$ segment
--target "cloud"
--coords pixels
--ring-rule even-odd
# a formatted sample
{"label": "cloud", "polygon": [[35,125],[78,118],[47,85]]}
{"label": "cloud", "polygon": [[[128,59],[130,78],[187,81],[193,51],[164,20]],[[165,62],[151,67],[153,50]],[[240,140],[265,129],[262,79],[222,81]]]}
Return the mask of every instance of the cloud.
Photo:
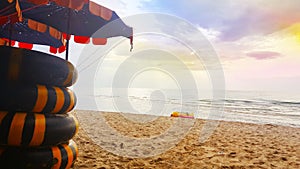
{"label": "cloud", "polygon": [[200,26],[198,26],[198,28],[204,35],[207,39],[211,41],[215,41],[217,40],[219,35],[220,35],[220,32],[213,29],[207,29]]}
{"label": "cloud", "polygon": [[[203,30],[208,30],[213,32],[208,32],[213,40],[218,39],[224,41],[236,41],[244,37],[255,35],[263,35],[272,33],[285,28],[300,21],[300,0],[286,0],[284,3],[280,0],[264,1],[266,0],[254,0],[245,2],[241,0],[231,1],[233,0],[224,0],[216,2],[209,0],[189,0],[188,2],[180,0],[165,1],[157,0],[131,0],[130,2],[123,0],[93,0],[116,11],[121,17],[147,12],[155,12],[172,14],[185,19],[201,28]],[[218,33],[212,35],[210,33]]]}
{"label": "cloud", "polygon": [[254,58],[258,60],[271,59],[272,59],[282,56],[281,54],[277,52],[267,51],[258,51],[254,52],[246,53],[246,57],[247,56]]}
{"label": "cloud", "polygon": [[[225,21],[222,23],[226,26],[222,30],[222,34],[220,38],[225,41],[234,41],[246,36],[253,35],[263,35],[270,34],[283,29],[291,25],[300,21],[300,12],[296,12],[300,10],[300,1],[295,2],[291,1],[290,6],[285,6],[287,5],[280,6],[279,3],[274,2],[275,4],[271,6],[267,6],[263,8],[258,5],[264,5],[259,3],[252,6],[247,7],[244,12],[244,13],[239,16],[235,19]],[[291,6],[293,5],[298,6],[298,9]]]}
{"label": "cloud", "polygon": [[238,1],[224,0],[216,2],[208,0],[191,0],[187,2],[180,0],[167,1],[153,0],[148,2],[144,2],[142,7],[158,12],[170,13],[186,19],[194,24],[201,26],[202,28],[214,30],[220,33],[219,38],[224,41],[235,41],[247,36],[254,35],[263,35],[272,33],[287,27],[295,23],[300,21],[300,0],[288,0],[283,3],[282,1],[278,0],[267,1],[263,0],[243,1]]}
{"label": "cloud", "polygon": [[[217,41],[213,44],[217,52],[221,58],[223,65],[228,64],[232,67],[231,62],[241,59],[251,58],[247,55],[253,52],[266,51],[270,51],[281,54],[281,56],[284,56],[284,59],[292,58],[293,60],[298,58],[300,50],[299,46],[300,40],[298,37],[298,33],[300,29],[298,29],[300,24],[294,25],[282,30],[278,31],[274,33],[262,36],[256,35],[244,37],[238,40],[234,41]],[[283,57],[275,56],[274,59],[278,59],[282,61]],[[251,57],[252,59],[256,57]]]}

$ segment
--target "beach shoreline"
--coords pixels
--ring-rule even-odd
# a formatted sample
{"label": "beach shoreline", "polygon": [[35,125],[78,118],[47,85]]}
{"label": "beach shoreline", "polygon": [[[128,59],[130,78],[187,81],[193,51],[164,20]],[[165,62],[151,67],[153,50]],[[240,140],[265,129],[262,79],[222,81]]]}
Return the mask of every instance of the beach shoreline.
{"label": "beach shoreline", "polygon": [[[148,119],[148,121],[138,122],[133,121],[134,118],[139,119],[143,118],[143,115],[131,115],[130,119],[125,115],[121,113],[113,113],[76,110],[72,112],[79,120],[79,133],[74,137],[74,141],[78,144],[79,150],[79,155],[77,160],[74,165],[73,169],[82,168],[178,168],[259,168],[300,168],[300,128],[296,128],[269,124],[255,124],[236,122],[220,121],[217,127],[209,138],[203,143],[199,142],[199,137],[204,125],[210,121],[199,119],[193,120],[192,127],[184,133],[183,137],[171,147],[152,156],[130,157],[114,153],[90,137],[93,129],[85,127],[91,122],[87,121],[92,118],[98,120],[94,117],[84,118],[79,114],[88,116],[88,113],[101,114],[104,118],[106,124],[122,135],[132,139],[146,139],[162,135],[172,126],[176,125],[177,118],[165,117],[158,117],[154,119]],[[158,144],[163,147],[168,146],[168,140],[175,139],[171,137],[164,137],[165,140]],[[118,140],[122,142],[121,146],[129,144],[124,140]],[[135,149],[143,149],[143,143]],[[126,147],[122,150],[126,151]],[[121,145],[114,145],[117,147]]]}

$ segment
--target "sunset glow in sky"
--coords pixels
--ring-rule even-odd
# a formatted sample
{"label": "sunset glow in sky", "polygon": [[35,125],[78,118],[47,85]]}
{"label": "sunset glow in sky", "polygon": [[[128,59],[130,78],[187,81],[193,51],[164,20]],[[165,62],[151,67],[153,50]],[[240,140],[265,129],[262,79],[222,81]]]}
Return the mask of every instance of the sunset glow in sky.
{"label": "sunset glow in sky", "polygon": [[209,40],[215,49],[219,57],[224,70],[224,74],[226,83],[226,88],[230,90],[271,90],[280,91],[284,90],[295,91],[300,91],[300,0],[288,0],[284,1],[278,0],[254,0],[250,1],[238,0],[233,1],[229,0],[214,1],[208,0],[191,0],[187,1],[181,0],[164,1],[158,0],[93,0],[116,11],[122,17],[148,12],[154,12],[170,14],[186,20],[196,26]]}

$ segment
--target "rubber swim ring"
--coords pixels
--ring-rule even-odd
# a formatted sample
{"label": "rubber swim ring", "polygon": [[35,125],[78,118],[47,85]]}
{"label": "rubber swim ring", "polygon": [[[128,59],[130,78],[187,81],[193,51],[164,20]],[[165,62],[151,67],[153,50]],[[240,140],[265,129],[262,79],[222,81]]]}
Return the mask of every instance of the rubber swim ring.
{"label": "rubber swim ring", "polygon": [[22,113],[6,112],[0,111],[0,145],[9,146],[27,147],[46,146],[51,146],[60,144],[69,140],[77,133],[78,129],[78,121],[74,116],[66,114],[49,114],[27,113]]}
{"label": "rubber swim ring", "polygon": [[32,86],[18,86],[0,85],[0,91],[1,95],[0,100],[0,110],[13,111],[31,112],[40,113],[65,113],[71,111],[76,103],[76,96],[71,90],[64,87],[52,87],[40,85]]}
{"label": "rubber swim ring", "polygon": [[48,147],[44,148],[16,148],[12,147],[6,148],[0,148],[0,160],[1,168],[8,169],[22,169],[26,168],[35,169],[66,169],[70,168],[76,159],[78,154],[78,147],[74,141],[70,140],[69,144],[61,144],[57,146]]}
{"label": "rubber swim ring", "polygon": [[69,62],[65,60],[55,56],[41,52],[24,49],[5,46],[0,46],[0,51],[1,55],[0,60],[0,82],[3,83],[28,84],[39,84],[53,86],[61,86],[66,87],[70,86],[76,82],[78,74],[77,71],[73,65]]}

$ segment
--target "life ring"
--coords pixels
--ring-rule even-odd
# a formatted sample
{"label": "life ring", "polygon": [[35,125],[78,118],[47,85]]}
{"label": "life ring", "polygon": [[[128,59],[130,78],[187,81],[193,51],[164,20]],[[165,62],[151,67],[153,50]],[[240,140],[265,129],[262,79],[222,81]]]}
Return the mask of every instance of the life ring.
{"label": "life ring", "polygon": [[18,169],[22,168],[39,169],[66,169],[70,168],[76,159],[78,154],[78,147],[74,141],[70,140],[69,143],[61,144],[57,146],[48,147],[42,148],[15,148],[17,147],[0,148],[0,160],[1,168],[8,169]]}
{"label": "life ring", "polygon": [[39,84],[53,86],[61,86],[66,87],[70,86],[76,82],[78,74],[74,66],[69,62],[65,60],[55,56],[49,54],[31,50],[11,47],[7,46],[0,46],[0,51],[1,55],[0,60],[0,81],[1,83],[30,84]]}
{"label": "life ring", "polygon": [[1,95],[0,100],[0,110],[11,111],[33,112],[38,113],[60,113],[58,114],[65,113],[71,111],[74,107],[76,103],[76,98],[75,94],[71,90],[64,87],[51,87],[42,85],[28,86],[0,85],[0,91]]}
{"label": "life ring", "polygon": [[28,147],[47,146],[51,146],[60,144],[69,140],[77,133],[78,129],[78,123],[77,119],[73,116],[68,114],[47,114],[31,113],[27,113],[0,111],[0,145],[7,146]]}

